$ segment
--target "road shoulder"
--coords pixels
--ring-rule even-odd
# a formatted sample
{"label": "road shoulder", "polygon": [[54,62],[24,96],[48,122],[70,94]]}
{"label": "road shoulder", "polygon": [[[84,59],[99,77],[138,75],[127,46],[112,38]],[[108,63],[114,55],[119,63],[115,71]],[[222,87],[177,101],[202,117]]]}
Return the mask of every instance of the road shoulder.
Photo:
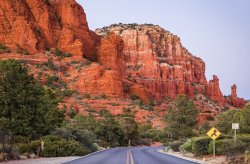
{"label": "road shoulder", "polygon": [[193,157],[188,157],[183,154],[176,152],[166,151],[165,149],[165,151],[161,149],[162,150],[158,150],[159,153],[161,153],[173,156],[179,158],[202,164],[227,164],[226,159],[226,157],[224,156],[217,156],[215,157],[207,156],[202,159],[198,159]]}
{"label": "road shoulder", "polygon": [[170,151],[167,152],[161,149],[156,151],[163,154],[165,154],[175,157],[186,160],[197,163],[202,164],[203,162],[203,161],[191,158],[183,156],[179,154],[168,152]]}

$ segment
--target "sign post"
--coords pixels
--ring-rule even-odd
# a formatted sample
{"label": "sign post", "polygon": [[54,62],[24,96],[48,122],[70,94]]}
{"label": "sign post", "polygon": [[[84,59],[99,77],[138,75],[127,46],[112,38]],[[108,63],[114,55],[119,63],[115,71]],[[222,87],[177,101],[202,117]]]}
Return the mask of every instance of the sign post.
{"label": "sign post", "polygon": [[215,140],[213,140],[213,155],[215,158]]}
{"label": "sign post", "polygon": [[213,139],[213,156],[215,156],[215,140],[222,134],[214,127],[210,129],[207,133],[208,136],[212,139]]}
{"label": "sign post", "polygon": [[232,123],[232,128],[234,131],[234,138],[233,136],[234,140],[234,149],[236,146],[236,139],[237,141],[236,130],[240,129],[239,128],[239,123]]}

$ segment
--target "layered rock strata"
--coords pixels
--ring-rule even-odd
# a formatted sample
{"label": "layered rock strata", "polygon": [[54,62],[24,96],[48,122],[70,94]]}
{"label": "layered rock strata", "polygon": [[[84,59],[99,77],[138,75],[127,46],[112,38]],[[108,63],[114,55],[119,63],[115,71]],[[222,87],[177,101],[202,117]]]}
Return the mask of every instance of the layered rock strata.
{"label": "layered rock strata", "polygon": [[6,45],[7,47],[21,51],[26,51],[30,53],[33,53],[50,48],[58,48],[63,51],[71,53],[74,55],[82,55],[90,58],[94,58],[96,43],[98,42],[98,38],[95,33],[89,30],[87,21],[86,20],[86,16],[82,7],[74,0],[51,0],[47,1],[41,0],[0,0],[0,43]]}
{"label": "layered rock strata", "polygon": [[[169,32],[158,26],[148,25],[139,25],[135,24],[129,25],[123,25],[115,25],[101,29],[97,29],[96,33],[102,37],[102,40],[110,40],[110,35],[114,37],[114,33],[122,39],[123,51],[117,51],[117,47],[122,44],[113,43],[113,48],[107,49],[104,51],[102,47],[108,43],[102,41],[99,51],[99,61],[105,66],[114,68],[119,67],[119,69],[123,75],[123,86],[129,94],[136,94],[142,98],[153,98],[160,99],[166,97],[174,98],[179,94],[186,94],[190,97],[194,97],[194,93],[205,93],[207,82],[205,75],[205,63],[199,58],[192,55],[182,46],[179,38]],[[119,59],[124,59],[123,62],[116,62],[119,55]],[[112,51],[116,50],[115,53]]]}

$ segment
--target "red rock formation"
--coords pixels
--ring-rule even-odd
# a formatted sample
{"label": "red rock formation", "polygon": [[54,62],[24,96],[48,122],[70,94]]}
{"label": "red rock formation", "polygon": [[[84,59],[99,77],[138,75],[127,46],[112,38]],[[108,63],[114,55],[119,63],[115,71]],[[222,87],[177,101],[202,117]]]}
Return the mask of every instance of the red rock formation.
{"label": "red rock formation", "polygon": [[108,35],[110,32],[114,33],[122,38],[124,45],[123,52],[125,65],[123,67],[124,72],[123,81],[125,81],[125,85],[131,87],[130,94],[137,93],[143,100],[146,97],[153,97],[157,99],[160,99],[166,96],[174,98],[179,94],[186,94],[193,98],[195,92],[204,93],[207,82],[205,75],[205,63],[199,58],[192,55],[182,46],[178,37],[163,29],[158,26],[144,25],[114,25],[103,29],[99,29],[95,32],[104,38],[102,41],[99,52],[100,51],[107,53],[99,53],[98,61],[111,68],[119,67],[123,66],[117,60],[117,42],[112,43],[109,37],[115,38],[114,34],[110,36]]}
{"label": "red rock formation", "polygon": [[124,64],[124,58],[123,51],[124,45],[122,39],[118,36],[113,33],[111,33],[106,37],[101,40],[100,48],[99,46],[98,50],[98,54],[97,57],[99,62],[107,68],[105,69],[111,69],[118,70],[122,73],[123,72]]}
{"label": "red rock formation", "polygon": [[114,70],[106,70],[101,66],[98,64],[94,63],[89,66],[89,67],[78,73],[79,77],[75,83],[70,86],[70,87],[83,93],[86,93],[98,95],[105,95],[109,97],[115,97],[119,98],[124,96],[123,91],[123,86],[122,82],[121,77],[118,71]]}
{"label": "red rock formation", "polygon": [[[0,60],[11,58],[24,61],[30,64],[32,73],[36,74],[44,71],[45,75],[40,79],[45,85],[46,81],[46,76],[55,73],[51,70],[41,71],[37,65],[44,63],[51,57],[51,53],[46,54],[38,53],[47,47],[52,48],[58,48],[63,51],[72,53],[75,57],[60,59],[54,56],[52,58],[56,65],[61,68],[61,66],[67,68],[64,73],[60,70],[57,72],[64,82],[68,84],[69,89],[78,90],[77,94],[65,100],[59,105],[67,104],[67,108],[71,105],[81,113],[88,114],[83,109],[89,105],[94,109],[100,110],[104,108],[110,110],[112,114],[120,114],[124,112],[124,108],[131,108],[136,114],[135,116],[138,122],[142,122],[151,121],[155,127],[159,126],[162,127],[161,119],[165,114],[168,105],[172,99],[162,99],[166,97],[174,98],[179,94],[185,94],[194,99],[198,110],[201,112],[200,118],[201,122],[207,119],[208,116],[213,116],[221,112],[226,102],[236,107],[243,107],[246,103],[246,101],[237,97],[237,88],[235,84],[232,88],[232,93],[230,97],[224,98],[220,89],[218,76],[214,76],[208,84],[205,75],[205,63],[199,58],[192,55],[182,45],[178,37],[158,26],[150,25],[139,25],[135,24],[125,25],[121,24],[103,28],[95,32],[102,37],[99,37],[93,32],[89,30],[84,11],[80,5],[74,0],[49,0],[48,2],[43,0],[0,0],[0,43],[5,45],[11,49],[22,49],[36,54],[29,56],[18,54],[13,51],[9,54],[0,54]],[[161,101],[156,101],[155,111],[146,111],[128,99],[122,99],[134,94],[138,96],[144,101],[148,103],[150,97]],[[103,100],[95,99],[93,96],[107,95],[110,98]],[[93,99],[83,99],[85,93],[89,93]],[[85,59],[98,60],[98,63],[94,62],[91,63]],[[208,96],[211,100],[219,102],[219,104],[210,101],[204,95]],[[110,104],[116,102],[119,106]]]}
{"label": "red rock formation", "polygon": [[[109,69],[119,70],[122,75],[123,87],[126,87],[128,94],[135,94],[145,101],[148,101],[149,97],[157,99],[160,99],[166,96],[174,98],[179,94],[185,94],[194,99],[195,94],[202,94],[207,96],[212,100],[217,102],[222,105],[226,103],[225,99],[220,89],[218,76],[213,76],[213,80],[210,80],[208,84],[205,75],[205,64],[201,59],[194,56],[187,51],[181,44],[180,39],[176,36],[158,26],[151,25],[123,24],[118,25],[113,25],[96,30],[96,33],[103,38],[98,52],[98,61]],[[237,97],[236,90],[236,86],[233,86],[232,98],[230,100],[231,104],[237,106],[241,106],[242,102]]]}
{"label": "red rock formation", "polygon": [[206,95],[212,100],[217,102],[221,104],[224,104],[225,102],[225,100],[222,93],[220,89],[219,82],[219,80],[217,76],[215,74],[213,77],[213,80],[210,80],[207,86],[206,91]]}
{"label": "red rock formation", "polygon": [[245,99],[239,98],[237,96],[237,87],[235,83],[231,88],[231,96],[229,97],[227,97],[227,103],[228,103],[233,106],[238,108],[242,108],[246,105],[247,101],[243,100]]}
{"label": "red rock formation", "polygon": [[45,1],[41,0],[1,0],[0,3],[0,42],[13,49],[23,49],[33,53],[43,50],[47,47],[57,47],[65,52],[69,52],[75,55],[83,55],[89,58],[94,58],[95,48],[98,39],[95,33],[89,30],[84,11],[80,5],[74,0],[50,0],[49,3],[45,3]]}
{"label": "red rock formation", "polygon": [[235,83],[231,88],[231,98],[236,98],[237,96],[237,87]]}

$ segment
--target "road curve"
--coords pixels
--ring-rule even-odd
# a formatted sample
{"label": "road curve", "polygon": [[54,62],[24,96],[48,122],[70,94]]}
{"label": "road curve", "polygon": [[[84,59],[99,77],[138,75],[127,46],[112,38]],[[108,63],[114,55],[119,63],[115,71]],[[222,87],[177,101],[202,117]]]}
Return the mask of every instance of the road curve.
{"label": "road curve", "polygon": [[115,148],[107,150],[90,155],[81,158],[65,163],[66,164],[195,164],[195,162],[193,162],[182,159],[168,155],[160,153],[155,150],[159,149],[160,148],[144,147],[130,147],[126,148]]}

